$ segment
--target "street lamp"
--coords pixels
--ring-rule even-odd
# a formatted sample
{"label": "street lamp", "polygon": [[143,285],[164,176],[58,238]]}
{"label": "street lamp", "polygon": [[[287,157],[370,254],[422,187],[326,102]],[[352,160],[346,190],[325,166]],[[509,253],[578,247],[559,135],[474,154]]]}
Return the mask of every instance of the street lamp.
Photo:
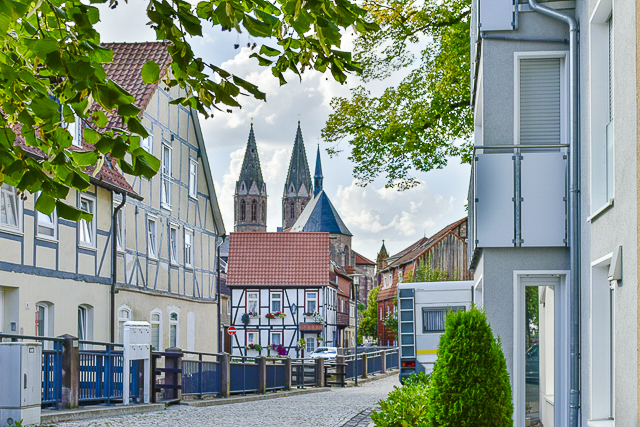
{"label": "street lamp", "polygon": [[358,309],[357,311],[358,306],[358,302],[357,295],[358,297],[359,278],[363,274],[352,274],[351,277],[353,281],[354,288],[355,304],[355,308],[354,312],[355,316],[355,341],[354,345],[355,349],[354,370],[354,378],[355,386],[359,385],[358,384],[358,377],[357,373],[358,373],[357,365],[358,359],[357,360],[358,354]]}

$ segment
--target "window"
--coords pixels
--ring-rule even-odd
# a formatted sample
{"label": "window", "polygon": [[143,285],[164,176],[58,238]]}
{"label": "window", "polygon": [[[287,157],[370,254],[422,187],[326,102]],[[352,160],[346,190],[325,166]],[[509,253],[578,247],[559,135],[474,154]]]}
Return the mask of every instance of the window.
{"label": "window", "polygon": [[153,135],[151,131],[147,130],[149,134],[149,136],[145,138],[141,138],[141,144],[140,144],[143,149],[150,153],[152,153],[153,149]]}
{"label": "window", "polygon": [[281,332],[271,332],[270,335],[270,344],[278,346],[283,344],[283,333]]}
{"label": "window", "polygon": [[80,118],[74,113],[74,123],[68,123],[67,129],[71,135],[72,139],[72,145],[78,147],[82,147],[82,122]]}
{"label": "window", "polygon": [[173,264],[179,264],[178,241],[178,225],[170,224],[169,227],[170,228],[169,235],[169,242],[170,262]]}
{"label": "window", "polygon": [[293,201],[290,205],[290,218],[293,219],[295,218],[295,207]]}
{"label": "window", "polygon": [[270,300],[271,312],[283,311],[283,307],[282,303],[283,295],[281,292],[271,292],[270,294],[271,302]]}
{"label": "window", "polygon": [[254,313],[259,313],[259,292],[247,292],[247,312]]}
{"label": "window", "polygon": [[385,287],[386,289],[387,285],[387,280],[386,276],[384,277],[383,278],[383,287]]}
{"label": "window", "polygon": [[175,312],[171,312],[169,318],[169,347],[178,347],[179,341],[179,315]]}
{"label": "window", "polygon": [[37,237],[56,240],[57,236],[57,216],[55,210],[49,215],[48,215],[36,210],[36,233]]}
{"label": "window", "polygon": [[[125,206],[123,206],[118,212],[116,216],[116,220],[117,226],[116,231],[116,235],[117,251],[124,251],[126,243],[125,236],[125,228],[126,230],[125,221]],[[117,202],[117,205],[114,204],[114,208],[120,205],[120,202]]]}
{"label": "window", "polygon": [[77,335],[80,340],[93,340],[93,307],[89,305],[83,304],[78,306],[78,335]]}
{"label": "window", "polygon": [[303,212],[305,208],[305,204],[303,203],[302,202],[301,208],[301,212]]}
{"label": "window", "polygon": [[349,247],[345,245],[344,250],[344,265],[347,266],[350,264],[350,256]]}
{"label": "window", "polygon": [[307,336],[306,341],[307,352],[311,353],[315,351],[316,346],[315,342],[316,343],[315,337],[308,337]]}
{"label": "window", "polygon": [[45,303],[36,303],[36,320],[35,318],[36,325],[36,336],[40,336],[44,337],[49,336],[49,304]]}
{"label": "window", "polygon": [[158,252],[157,229],[157,218],[155,217],[148,216],[147,221],[147,253],[149,258],[158,259]]}
{"label": "window", "polygon": [[318,310],[318,293],[316,292],[309,292],[305,294],[306,300],[306,312],[309,313],[317,312]]}
{"label": "window", "polygon": [[193,231],[185,228],[184,235],[184,262],[186,267],[193,268]]}
{"label": "window", "polygon": [[244,200],[241,201],[240,211],[240,215],[241,221],[245,221],[246,219],[246,204]]}
{"label": "window", "polygon": [[164,208],[171,209],[171,204],[171,156],[172,152],[171,147],[163,143],[162,148],[161,171],[161,206]]}
{"label": "window", "polygon": [[161,335],[162,327],[162,314],[160,310],[156,309],[151,312],[150,320],[151,326],[151,345],[153,351],[159,351],[162,347]]}
{"label": "window", "polygon": [[22,231],[22,203],[17,194],[17,189],[7,184],[3,184],[0,188],[0,226],[3,228],[15,231]]}
{"label": "window", "polygon": [[257,203],[254,199],[252,202],[251,211],[251,220],[255,222],[256,220],[257,222]]}
{"label": "window", "polygon": [[460,306],[458,307],[451,307],[429,308],[423,308],[423,333],[434,332],[444,332],[445,328],[445,324],[446,316],[449,311],[456,311],[460,310],[464,311],[465,307]]}
{"label": "window", "polygon": [[262,222],[265,223],[266,221],[266,206],[264,200],[262,203],[261,216],[262,214]]}
{"label": "window", "polygon": [[197,198],[197,172],[198,164],[196,159],[191,159],[189,167],[189,196],[193,198]]}
{"label": "window", "polygon": [[131,320],[131,309],[126,306],[121,306],[118,311],[118,343],[122,344],[124,341],[124,323]]}
{"label": "window", "polygon": [[247,334],[247,345],[254,344],[259,344],[259,332],[255,331],[248,331]]}
{"label": "window", "polygon": [[78,223],[79,231],[79,244],[93,248],[95,248],[96,243],[95,238],[95,199],[92,198],[86,195],[80,195],[80,204],[79,209],[94,216],[88,223],[85,219],[81,219]]}
{"label": "window", "polygon": [[379,307],[379,320],[382,321],[384,320],[383,313],[383,308],[381,307]]}

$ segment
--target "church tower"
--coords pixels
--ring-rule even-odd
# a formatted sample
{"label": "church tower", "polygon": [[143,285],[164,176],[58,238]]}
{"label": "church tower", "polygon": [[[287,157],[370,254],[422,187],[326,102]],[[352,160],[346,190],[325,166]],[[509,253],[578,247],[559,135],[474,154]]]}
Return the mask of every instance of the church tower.
{"label": "church tower", "polygon": [[312,197],[313,188],[304,144],[299,121],[287,177],[285,182],[282,200],[282,223],[283,229],[287,229],[293,226],[302,212],[308,204]]}
{"label": "church tower", "polygon": [[263,180],[253,127],[252,123],[239,179],[236,183],[234,202],[234,231],[239,232],[266,232],[267,208],[267,198],[266,185]]}

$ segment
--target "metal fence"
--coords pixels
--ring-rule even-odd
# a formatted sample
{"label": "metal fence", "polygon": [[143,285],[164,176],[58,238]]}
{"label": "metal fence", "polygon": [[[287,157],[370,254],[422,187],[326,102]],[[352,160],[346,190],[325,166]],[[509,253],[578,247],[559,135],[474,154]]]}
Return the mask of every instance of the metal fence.
{"label": "metal fence", "polygon": [[[201,397],[204,394],[220,394],[221,388],[221,369],[220,360],[221,354],[205,353],[187,351],[183,351],[186,357],[182,358],[182,395],[196,395]],[[197,355],[197,360],[192,359]],[[189,356],[193,357],[190,360]]]}
{"label": "metal fence", "polygon": [[382,359],[383,355],[381,351],[375,351],[377,352],[367,353],[367,373],[377,373],[382,372],[382,364],[383,366]]}
{"label": "metal fence", "polygon": [[399,352],[398,348],[393,348],[395,349],[387,350],[386,357],[386,368],[389,369],[395,369],[399,368]]}
{"label": "metal fence", "polygon": [[[125,379],[130,389],[130,398],[139,398],[139,361],[131,361],[127,370],[123,369],[124,360],[122,348],[122,344],[115,344],[80,340],[81,348],[79,352],[79,392],[78,399],[80,404],[101,403],[111,404],[113,400],[121,400],[123,395],[123,383]],[[89,349],[94,346],[104,347],[106,350],[99,350]]]}
{"label": "metal fence", "polygon": [[286,367],[285,360],[281,358],[266,358],[266,391],[275,391],[279,389],[286,389]]}
{"label": "metal fence", "polygon": [[252,357],[240,356],[232,356],[230,366],[230,393],[238,393],[257,392],[259,388],[259,367],[256,359]]}
{"label": "metal fence", "polygon": [[291,377],[292,387],[304,388],[306,386],[317,386],[317,367],[315,359],[308,359],[296,358],[291,360]]}

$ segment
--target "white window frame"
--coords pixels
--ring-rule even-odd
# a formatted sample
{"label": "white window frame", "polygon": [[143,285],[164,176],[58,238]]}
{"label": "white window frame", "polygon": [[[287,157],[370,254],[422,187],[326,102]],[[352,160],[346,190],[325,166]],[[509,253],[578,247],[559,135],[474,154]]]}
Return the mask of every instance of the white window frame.
{"label": "white window frame", "polygon": [[74,123],[67,123],[67,129],[72,137],[72,145],[79,148],[83,148],[82,139],[82,123],[81,119],[77,116],[75,112],[73,112],[74,119]]}
{"label": "white window frame", "polygon": [[[82,202],[84,201],[88,202],[88,207],[91,207],[90,211],[84,211],[93,215],[92,220],[88,222],[81,218],[78,222],[78,245],[83,248],[95,250],[97,246],[96,219],[96,199],[94,196],[83,193],[79,195],[78,202],[78,209],[82,210]],[[90,240],[88,241],[81,236],[86,233],[90,233]]]}
{"label": "white window frame", "polygon": [[305,341],[306,341],[306,351],[310,353],[313,353],[317,347],[316,337],[307,337]]}
{"label": "white window frame", "polygon": [[[246,345],[253,344],[260,344],[260,335],[259,331],[251,330],[253,331],[247,331],[246,340],[247,340]],[[258,339],[255,339],[251,340],[250,337],[254,337]]]}
{"label": "white window frame", "polygon": [[152,131],[152,130],[147,129],[147,132],[149,136],[146,138],[142,138],[141,136],[140,142],[140,146],[146,151],[150,153],[153,153],[153,141],[154,137]]}
{"label": "white window frame", "polygon": [[[305,312],[309,313],[314,312],[319,312],[319,292],[315,291],[311,291],[313,292],[306,292],[305,295]],[[315,306],[316,304],[315,310],[309,310],[309,302],[311,301],[315,301]],[[309,298],[310,295],[315,295],[315,298]]]}
{"label": "white window frame", "polygon": [[[49,240],[53,241],[57,241],[58,235],[58,221],[56,209],[49,215],[47,215],[34,209],[35,210],[36,230],[36,237],[39,239]],[[52,235],[41,233],[40,229],[41,227],[52,231]],[[41,222],[44,218],[48,218],[51,222],[49,223]],[[41,192],[38,192],[37,197],[39,197]]]}
{"label": "white window frame", "polygon": [[[151,329],[150,327],[151,337],[151,343],[153,351],[163,351],[162,342],[163,335],[162,326],[162,311],[157,308],[150,312],[150,321]],[[157,338],[158,336],[157,348],[153,349],[154,344],[153,339],[153,330],[154,326],[157,327],[158,333]],[[158,316],[158,320],[154,320],[154,316]]]}
{"label": "white window frame", "polygon": [[198,163],[197,159],[191,158],[189,165],[189,179],[188,183],[189,189],[188,193],[190,198],[197,199],[197,185]]}
{"label": "white window frame", "polygon": [[[194,268],[194,239],[195,241],[194,231],[188,228],[184,227],[184,264],[186,268]],[[187,241],[190,240],[190,242]]]}
{"label": "white window frame", "polygon": [[547,59],[560,58],[560,97],[561,137],[560,144],[566,144],[570,139],[569,119],[569,114],[568,110],[569,106],[569,69],[568,65],[569,51],[534,51],[530,52],[514,52],[514,145],[520,145],[520,61],[523,59]]}
{"label": "white window frame", "polygon": [[[118,252],[125,252],[126,246],[126,213],[125,211],[126,207],[126,203],[117,213],[117,220],[116,241],[116,248]],[[120,205],[121,201],[115,201],[113,205],[114,210]]]}
{"label": "white window frame", "polygon": [[180,226],[177,224],[169,222],[169,227],[169,257],[171,265],[179,265],[179,232]]}
{"label": "white window frame", "polygon": [[[252,302],[255,302],[255,308],[256,306],[255,313],[259,313],[260,311],[260,292],[258,291],[247,291],[247,293],[246,300],[247,298],[246,307],[246,311],[249,312],[255,312],[251,308]],[[251,295],[255,295],[255,298],[250,298]]]}
{"label": "white window frame", "polygon": [[[277,311],[284,312],[284,297],[283,292],[277,291],[275,292],[270,292],[270,312],[275,312]],[[279,310],[275,310],[273,304],[273,303],[277,301],[280,303],[280,308]],[[277,294],[278,298],[274,298]]]}
{"label": "white window frame", "polygon": [[275,336],[279,336],[280,338],[280,343],[275,345],[279,345],[284,346],[284,336],[283,331],[270,331],[269,340],[269,344],[271,345],[275,344],[273,338]]}
{"label": "white window frame", "polygon": [[132,320],[132,315],[131,308],[127,305],[122,305],[117,309],[118,323],[118,343],[122,344],[124,341],[124,323],[128,321]]}
{"label": "white window frame", "polygon": [[[179,324],[180,316],[177,311],[170,311],[169,314],[169,347],[179,347],[180,339],[180,331]],[[175,343],[171,343],[171,331],[174,330],[175,332],[174,337],[175,335]],[[172,318],[175,313],[175,319]]]}
{"label": "white window frame", "polygon": [[13,199],[15,208],[14,215],[16,215],[15,222],[16,220],[16,225],[12,225],[0,222],[0,230],[22,234],[23,230],[23,202],[17,193],[17,188],[4,183],[0,186],[0,204],[5,205],[9,197]]}
{"label": "white window frame", "polygon": [[159,257],[158,250],[159,246],[158,237],[158,219],[155,215],[147,214],[147,225],[146,229],[147,239],[147,255],[149,259],[157,260]]}
{"label": "white window frame", "polygon": [[[94,308],[87,304],[79,304],[78,307],[78,338],[81,340],[86,340],[90,341],[93,340],[93,333],[94,325],[93,320]],[[81,324],[81,320],[80,316],[82,312],[85,319],[81,319],[83,324]],[[87,348],[90,346],[82,345],[82,348]],[[81,327],[82,329],[83,334],[81,334]]]}
{"label": "white window frame", "polygon": [[171,210],[172,182],[172,147],[164,142],[161,148],[160,182],[160,204],[163,209]]}

